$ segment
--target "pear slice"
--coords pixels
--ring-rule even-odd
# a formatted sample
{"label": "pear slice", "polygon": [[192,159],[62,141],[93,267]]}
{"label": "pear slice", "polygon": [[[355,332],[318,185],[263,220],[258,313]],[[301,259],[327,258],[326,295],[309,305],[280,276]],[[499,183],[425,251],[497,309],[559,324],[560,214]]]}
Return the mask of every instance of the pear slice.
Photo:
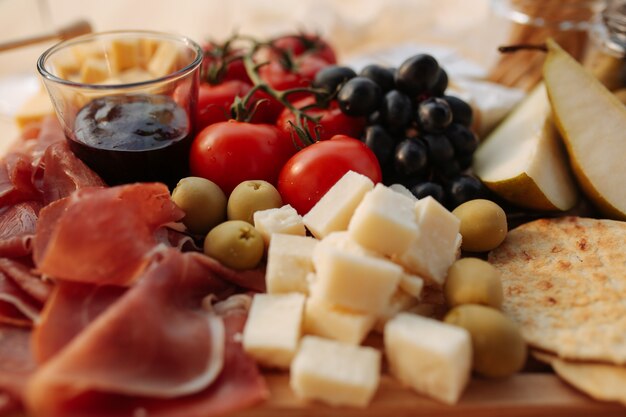
{"label": "pear slice", "polygon": [[539,210],[568,210],[577,203],[577,189],[570,173],[566,155],[550,116],[550,106],[544,84],[539,84],[480,145],[474,156],[473,170],[487,187],[507,201],[522,207]]}
{"label": "pear slice", "polygon": [[544,78],[552,108],[555,122],[566,146],[573,171],[583,191],[605,216],[620,219],[626,219],[626,122],[626,107],[607,89],[553,40],[547,41],[548,53],[543,69]]}

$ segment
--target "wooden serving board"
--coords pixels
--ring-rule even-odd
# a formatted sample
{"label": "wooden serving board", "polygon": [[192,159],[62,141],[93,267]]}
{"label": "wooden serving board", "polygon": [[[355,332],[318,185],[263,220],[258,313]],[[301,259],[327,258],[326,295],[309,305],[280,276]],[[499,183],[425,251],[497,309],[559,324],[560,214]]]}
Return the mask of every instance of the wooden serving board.
{"label": "wooden serving board", "polygon": [[388,376],[382,377],[380,386],[372,403],[365,409],[326,406],[316,402],[309,402],[296,398],[289,387],[289,378],[287,374],[272,374],[266,375],[271,394],[270,399],[261,405],[246,410],[236,415],[238,417],[351,417],[363,416],[414,417],[426,416],[433,417],[533,417],[542,416],[559,417],[594,416],[603,417],[626,416],[626,407],[619,404],[595,401],[567,385],[552,373],[521,373],[503,380],[473,379],[457,405],[451,406],[441,404],[408,390]]}

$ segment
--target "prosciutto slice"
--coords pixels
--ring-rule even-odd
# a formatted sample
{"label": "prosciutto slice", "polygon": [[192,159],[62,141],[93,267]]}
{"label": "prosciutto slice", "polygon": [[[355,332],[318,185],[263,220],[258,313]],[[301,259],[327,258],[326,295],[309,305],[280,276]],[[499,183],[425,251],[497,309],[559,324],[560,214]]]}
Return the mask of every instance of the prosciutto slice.
{"label": "prosciutto slice", "polygon": [[33,173],[32,160],[29,154],[18,152],[7,154],[0,164],[0,207],[6,207],[20,202],[40,199],[40,193],[35,187],[32,182]]}
{"label": "prosciutto slice", "polygon": [[208,294],[221,294],[229,285],[217,278],[200,262],[195,254],[183,254],[173,248],[162,253],[163,259],[152,263],[137,283],[41,367],[31,379],[26,395],[28,408],[36,415],[46,416],[65,415],[63,407],[84,393],[95,392],[158,398],[172,398],[196,393],[211,385],[219,375],[223,365],[225,340],[224,324],[219,315],[202,310],[202,299]]}
{"label": "prosciutto slice", "polygon": [[41,314],[39,324],[35,328],[33,334],[33,353],[39,364],[43,363],[55,355],[102,313],[106,310],[124,294],[127,288],[114,286],[99,286],[92,284],[84,284],[73,282],[65,282],[61,281],[56,283],[52,294]]}
{"label": "prosciutto slice", "polygon": [[77,417],[81,416],[100,417],[123,416],[178,417],[210,417],[224,415],[242,410],[263,401],[269,397],[269,391],[261,374],[254,360],[247,356],[244,351],[238,336],[243,330],[247,314],[245,310],[231,309],[220,312],[225,328],[225,349],[223,369],[218,378],[210,385],[197,393],[168,399],[124,395],[94,391],[84,392],[66,401],[53,411],[47,409],[45,415],[51,417]]}
{"label": "prosciutto slice", "polygon": [[76,190],[88,187],[101,187],[106,185],[102,179],[71,152],[66,141],[62,141],[53,144],[47,147],[41,161],[41,166],[43,169],[42,188],[43,200],[45,204],[67,197]]}
{"label": "prosciutto slice", "polygon": [[38,215],[41,205],[39,202],[23,202],[10,207],[0,214],[0,257],[7,257],[14,258],[29,255],[32,251],[32,241],[34,237]]}
{"label": "prosciutto slice", "polygon": [[5,274],[0,271],[0,323],[9,324],[19,326],[29,327],[38,320],[41,304],[35,300],[26,293],[11,279]]}
{"label": "prosciutto slice", "polygon": [[181,219],[184,214],[171,200],[166,186],[158,183],[142,183],[109,188],[87,188],[76,191],[69,197],[58,201],[42,209],[35,237],[34,261],[41,274],[59,279],[99,284],[130,285],[140,274],[159,244],[155,233],[161,226]]}
{"label": "prosciutto slice", "polygon": [[12,326],[0,325],[0,363],[0,396],[4,395],[8,397],[7,403],[12,404],[18,403],[30,377],[36,368],[36,363],[32,355],[30,347],[30,329],[21,328]]}

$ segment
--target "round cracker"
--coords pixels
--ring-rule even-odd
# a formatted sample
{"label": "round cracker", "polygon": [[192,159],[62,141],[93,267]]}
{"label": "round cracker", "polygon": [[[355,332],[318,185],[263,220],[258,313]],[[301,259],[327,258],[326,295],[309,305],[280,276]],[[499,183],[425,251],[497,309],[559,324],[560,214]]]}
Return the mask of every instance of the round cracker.
{"label": "round cracker", "polygon": [[533,351],[532,356],[543,362],[550,364],[558,376],[576,388],[586,393],[594,399],[605,401],[619,401],[626,406],[626,367],[610,364],[591,363],[579,362],[570,362],[544,352]]}
{"label": "round cracker", "polygon": [[553,219],[542,219],[525,224],[511,231],[502,245],[489,254],[489,261],[501,272],[504,294],[503,312],[521,325],[522,334],[529,344],[555,353],[562,358],[577,360],[605,361],[621,364],[626,364],[626,223],[617,221],[570,217]]}

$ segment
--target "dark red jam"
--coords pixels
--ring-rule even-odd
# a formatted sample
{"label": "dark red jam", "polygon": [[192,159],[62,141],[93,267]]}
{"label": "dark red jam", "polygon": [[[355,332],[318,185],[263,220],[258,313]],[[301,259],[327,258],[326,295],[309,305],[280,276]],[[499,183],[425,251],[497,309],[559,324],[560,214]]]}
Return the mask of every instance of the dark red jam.
{"label": "dark red jam", "polygon": [[191,128],[189,118],[185,110],[169,97],[160,95],[141,95],[107,96],[93,100],[79,111],[69,143],[72,151],[110,185],[135,182],[163,182],[173,187],[181,177],[188,175],[188,156],[191,140]]}

